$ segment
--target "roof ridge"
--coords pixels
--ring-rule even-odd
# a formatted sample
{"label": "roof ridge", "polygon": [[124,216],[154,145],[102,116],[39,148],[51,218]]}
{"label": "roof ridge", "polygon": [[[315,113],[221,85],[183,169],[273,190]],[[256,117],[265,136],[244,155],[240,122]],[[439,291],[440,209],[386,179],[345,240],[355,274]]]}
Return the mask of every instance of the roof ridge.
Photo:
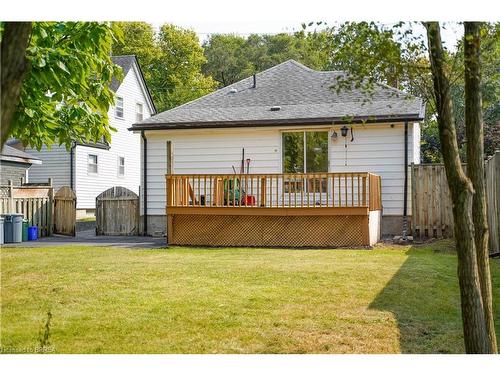
{"label": "roof ridge", "polygon": [[[202,99],[204,99],[222,91],[222,90],[226,91],[230,91],[231,87],[239,84],[244,81],[252,78],[252,76],[249,76],[242,79],[227,86],[223,87],[205,95],[175,107],[162,112],[158,113],[151,117],[167,112],[181,108],[196,102]],[[274,69],[284,64],[292,61],[298,64],[295,60],[291,59],[283,62],[255,74],[257,76]]]}
{"label": "roof ridge", "polygon": [[[222,91],[222,90],[226,91],[230,91],[232,87],[252,78],[252,76],[248,76],[238,81],[207,94],[178,106],[156,114],[150,117],[153,117],[162,113],[181,108],[196,102],[200,100],[211,96]],[[312,69],[301,63],[293,59],[289,59],[278,64],[254,74],[258,76],[273,70],[283,65],[291,63],[301,68],[312,72],[319,73],[325,73],[338,72],[336,71],[320,71]]]}

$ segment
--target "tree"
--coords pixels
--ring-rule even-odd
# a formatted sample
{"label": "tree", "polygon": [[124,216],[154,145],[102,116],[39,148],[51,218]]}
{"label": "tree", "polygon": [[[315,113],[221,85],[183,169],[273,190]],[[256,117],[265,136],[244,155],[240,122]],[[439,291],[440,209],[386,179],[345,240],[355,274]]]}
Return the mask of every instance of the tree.
{"label": "tree", "polygon": [[114,24],[123,34],[123,41],[116,41],[113,46],[113,54],[133,54],[137,56],[153,99],[159,111],[167,110],[204,95],[216,89],[216,82],[209,76],[205,76],[200,69],[206,60],[195,31],[185,29],[169,24],[164,24],[157,33],[150,24],[142,22],[118,22]]}
{"label": "tree", "polygon": [[[246,38],[231,34],[214,34],[203,44],[205,56],[207,60],[203,67],[204,74],[211,75],[222,86],[226,86],[249,76],[254,73],[264,70],[290,59],[294,59],[314,69],[325,69],[329,63],[329,53],[331,42],[331,36],[327,30],[307,30],[313,23],[301,25],[303,29],[292,34],[280,33],[275,35],[263,34],[265,35],[253,34]],[[319,21],[316,26],[322,25]]]}
{"label": "tree", "polygon": [[19,102],[23,80],[29,68],[29,64],[26,58],[26,49],[31,31],[32,27],[31,22],[6,22],[3,31],[0,31],[1,39],[1,117],[1,145],[2,147],[11,132],[11,126],[15,111]]}
{"label": "tree", "polygon": [[[374,22],[347,22],[332,27],[330,33],[333,39],[329,69],[346,70],[353,74],[349,77],[340,77],[338,84],[339,88],[355,84],[369,91],[376,82],[382,82],[423,99],[426,105],[426,112],[422,127],[422,162],[442,162],[441,154],[432,79],[425,40],[413,31],[415,23],[402,23],[384,26]],[[500,24],[486,24],[483,30],[481,50],[481,62],[483,69],[483,78],[481,87],[483,98],[483,107],[485,122],[485,153],[491,156],[500,145],[500,134],[497,130],[500,119],[500,92],[498,88],[500,77],[497,73],[500,54]],[[463,43],[459,42],[456,52],[443,50],[445,66],[450,75],[450,89],[461,159],[466,162],[464,104],[464,78]]]}
{"label": "tree", "polygon": [[[86,22],[34,22],[31,31],[25,57],[29,67],[21,89],[19,102],[10,122],[2,123],[2,129],[10,125],[9,130],[2,134],[2,141],[10,136],[16,137],[28,146],[39,148],[44,144],[49,145],[55,142],[69,146],[75,141],[94,142],[104,139],[109,141],[111,128],[108,123],[107,113],[110,105],[114,104],[114,94],[108,86],[114,76],[120,77],[120,69],[111,62],[111,45],[116,36],[110,23]],[[2,50],[13,42],[8,38],[7,27],[2,42]],[[16,56],[9,54],[2,54],[2,65]]]}
{"label": "tree", "polygon": [[158,37],[158,43],[161,54],[154,64],[154,68],[152,72],[153,90],[158,108],[162,110],[170,109],[209,93],[215,89],[216,83],[211,77],[203,75],[201,71],[201,66],[205,63],[206,59],[204,55],[197,36],[195,32],[191,30],[187,30],[170,24],[166,24],[161,27]]}
{"label": "tree", "polygon": [[484,140],[481,86],[480,51],[481,39],[480,35],[481,27],[478,22],[464,22],[464,63],[465,69],[464,73],[465,89],[465,120],[467,143],[467,173],[472,183],[474,191],[472,206],[472,217],[474,225],[474,237],[477,257],[478,271],[485,318],[492,353],[496,353],[497,349],[492,302],[492,291],[489,258],[488,237],[489,239],[487,216],[484,170]]}
{"label": "tree", "polygon": [[244,57],[244,50],[246,41],[243,37],[231,34],[214,34],[203,44],[205,56],[207,60],[203,67],[203,71],[206,75],[210,75],[223,87],[235,82],[253,73],[253,66],[251,62]]}
{"label": "tree", "polygon": [[461,297],[462,317],[466,353],[490,353],[492,349],[487,329],[478,270],[477,257],[474,234],[474,224],[472,216],[472,202],[474,190],[472,184],[463,171],[460,160],[450,92],[450,85],[448,75],[445,68],[445,59],[441,39],[439,22],[425,22],[427,32],[429,55],[433,78],[436,104],[438,115],[439,132],[448,184],[453,204],[454,227],[456,236],[456,245],[458,257],[458,273]]}
{"label": "tree", "polygon": [[155,32],[151,24],[144,22],[114,22],[114,27],[119,30],[123,37],[122,39],[115,40],[112,46],[113,55],[136,55],[139,61],[146,80],[149,84],[152,78],[152,73],[155,67],[155,64],[160,57],[162,52],[161,51],[156,40]]}

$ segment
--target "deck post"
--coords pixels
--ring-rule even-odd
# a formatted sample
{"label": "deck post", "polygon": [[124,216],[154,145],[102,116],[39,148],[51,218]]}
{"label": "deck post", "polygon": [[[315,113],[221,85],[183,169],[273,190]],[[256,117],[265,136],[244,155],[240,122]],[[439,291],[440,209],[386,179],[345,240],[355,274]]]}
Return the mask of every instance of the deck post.
{"label": "deck post", "polygon": [[167,245],[171,244],[172,243],[173,229],[173,215],[169,214],[167,214]]}
{"label": "deck post", "polygon": [[267,189],[266,185],[267,181],[266,182],[266,177],[262,177],[261,180],[261,192],[260,190],[261,196],[260,203],[261,207],[265,207],[266,205],[266,189]]}

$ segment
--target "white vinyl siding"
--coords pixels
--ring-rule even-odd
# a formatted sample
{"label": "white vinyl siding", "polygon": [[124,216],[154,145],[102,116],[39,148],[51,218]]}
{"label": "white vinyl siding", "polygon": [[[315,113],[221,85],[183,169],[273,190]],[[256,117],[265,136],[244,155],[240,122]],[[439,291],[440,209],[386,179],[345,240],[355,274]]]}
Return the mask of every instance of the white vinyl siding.
{"label": "white vinyl siding", "polygon": [[[141,141],[140,134],[136,134],[128,130],[136,120],[136,107],[133,103],[143,103],[143,113],[144,119],[150,117],[152,109],[149,104],[148,97],[140,82],[138,69],[134,66],[127,74],[116,92],[116,96],[123,99],[122,109],[124,118],[118,120],[115,116],[116,106],[110,107],[108,112],[109,124],[118,130],[111,133],[110,150],[79,145],[75,147],[74,164],[74,183],[77,199],[77,209],[95,209],[95,196],[109,188],[115,186],[123,186],[139,194],[140,176],[140,160]],[[41,159],[43,165],[33,165],[29,170],[30,181],[34,182],[41,181],[47,181],[48,177],[53,177],[54,185],[56,190],[63,186],[70,186],[70,155],[64,146],[54,145],[50,151],[44,146],[40,153],[35,150],[27,149],[29,153]],[[96,155],[98,159],[98,174],[88,173],[88,154]],[[126,158],[126,171],[123,177],[118,176],[118,160],[120,156]]]}
{"label": "white vinyl siding", "polygon": [[[147,103],[147,98],[141,87],[135,67],[128,72],[117,91],[116,95],[124,99],[123,119],[116,119],[113,112],[114,108],[110,109],[108,115],[111,126],[118,130],[111,133],[110,150],[78,146],[76,152],[76,179],[77,209],[95,209],[95,197],[106,189],[115,186],[123,186],[139,194],[140,178],[140,160],[141,136],[128,130],[136,120],[136,111],[135,102]],[[89,153],[98,155],[99,175],[87,175],[86,157]],[[119,176],[119,157],[125,157],[125,176]],[[148,118],[151,114],[149,105],[143,104],[144,118]]]}
{"label": "white vinyl siding", "polygon": [[[203,129],[159,131],[148,131],[146,135],[148,139],[148,215],[165,215],[165,175],[167,171],[167,141],[171,141],[173,156],[173,174],[216,173],[233,173],[232,165],[239,173],[243,148],[245,148],[245,158],[251,159],[250,173],[281,173],[282,169],[281,152],[282,154],[281,135],[283,131],[300,130],[296,127],[279,127],[265,128],[258,127],[241,129]],[[340,126],[316,127],[304,127],[303,130],[328,130],[329,154],[329,172],[372,172],[382,177],[383,215],[402,215],[403,205],[404,168],[404,124],[398,123],[392,127],[388,124],[353,125],[354,141],[351,142],[350,131],[347,140],[347,167],[345,163],[345,154],[344,139],[340,134]],[[414,124],[410,124],[408,145],[409,153],[409,164],[414,161],[418,164],[415,136],[420,133],[412,128]],[[332,129],[339,133],[336,141],[331,140]],[[411,203],[411,193],[407,201]]]}

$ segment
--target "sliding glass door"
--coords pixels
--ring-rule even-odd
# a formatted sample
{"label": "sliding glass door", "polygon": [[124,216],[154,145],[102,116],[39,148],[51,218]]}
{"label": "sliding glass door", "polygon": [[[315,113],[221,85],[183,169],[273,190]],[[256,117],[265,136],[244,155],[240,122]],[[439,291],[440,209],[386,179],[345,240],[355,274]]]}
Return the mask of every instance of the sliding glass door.
{"label": "sliding glass door", "polygon": [[[282,132],[282,147],[283,173],[313,173],[328,172],[328,131],[302,131],[298,132]],[[318,193],[319,203],[325,199],[328,190],[327,183],[327,179],[319,177],[306,178],[308,179],[291,177],[284,180],[284,193],[300,194],[302,198],[304,193]],[[294,195],[293,199],[297,199]],[[315,200],[314,204],[318,204]]]}

